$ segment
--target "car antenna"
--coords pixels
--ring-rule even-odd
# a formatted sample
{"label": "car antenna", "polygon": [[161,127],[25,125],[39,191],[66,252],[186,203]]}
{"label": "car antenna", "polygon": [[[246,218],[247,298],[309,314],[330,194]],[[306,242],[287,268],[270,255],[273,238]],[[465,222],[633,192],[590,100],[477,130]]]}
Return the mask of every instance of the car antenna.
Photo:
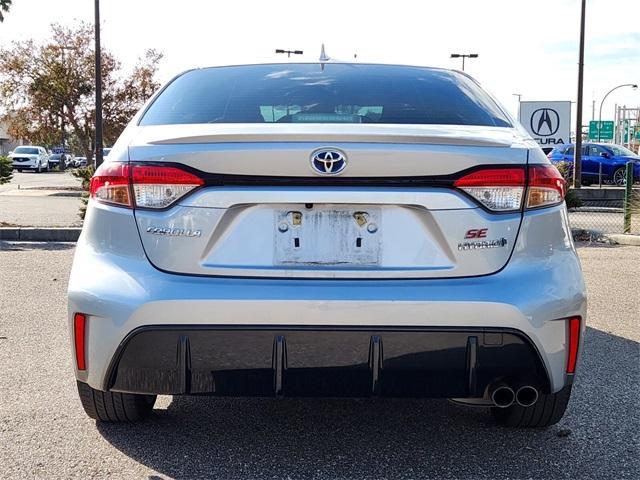
{"label": "car antenna", "polygon": [[320,54],[319,61],[321,65],[321,70],[324,71],[324,64],[329,61],[330,61],[330,57],[326,54],[325,50],[325,46],[323,42],[321,45],[321,50]]}

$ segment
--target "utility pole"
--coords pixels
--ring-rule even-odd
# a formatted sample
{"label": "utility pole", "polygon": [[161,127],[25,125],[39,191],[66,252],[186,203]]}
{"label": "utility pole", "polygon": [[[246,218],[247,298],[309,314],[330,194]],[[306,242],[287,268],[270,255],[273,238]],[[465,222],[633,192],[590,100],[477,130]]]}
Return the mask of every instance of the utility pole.
{"label": "utility pole", "polygon": [[95,165],[97,169],[103,162],[103,134],[102,101],[101,66],[100,28],[99,0],[95,0],[95,82],[96,86],[95,109]]}
{"label": "utility pole", "polygon": [[584,60],[585,26],[585,18],[586,0],[581,0],[581,7],[580,34],[578,73],[578,86],[576,112],[576,139],[574,153],[573,187],[578,189],[581,188],[581,160],[582,138],[582,118],[583,96],[583,80]]}

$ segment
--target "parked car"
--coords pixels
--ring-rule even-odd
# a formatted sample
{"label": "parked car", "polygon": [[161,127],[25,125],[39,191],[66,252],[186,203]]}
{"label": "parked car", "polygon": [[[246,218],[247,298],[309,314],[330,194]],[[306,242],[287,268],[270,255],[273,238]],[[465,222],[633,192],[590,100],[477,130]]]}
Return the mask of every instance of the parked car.
{"label": "parked car", "polygon": [[74,162],[74,166],[77,168],[82,167],[86,167],[87,165],[87,158],[83,156],[79,156],[81,157],[75,157]]}
{"label": "parked car", "polygon": [[71,160],[71,155],[59,153],[49,154],[49,161],[51,169],[52,168],[58,167],[64,170]]}
{"label": "parked car", "polygon": [[[634,181],[640,181],[640,156],[623,146],[613,144],[597,143],[585,143],[582,147],[581,163],[582,169],[582,183],[586,185],[598,182],[601,174],[603,182],[611,183],[622,186],[626,183],[626,164],[630,161],[634,162]],[[566,144],[553,149],[548,156],[552,163],[566,162],[573,165],[575,144]]]}
{"label": "parked car", "polygon": [[26,170],[32,170],[37,172],[48,171],[49,169],[49,155],[44,147],[27,145],[18,147],[7,156],[12,160],[12,167],[19,172]]}
{"label": "parked car", "polygon": [[560,420],[569,401],[585,325],[585,288],[564,205],[565,181],[532,139],[472,78],[460,72],[420,67],[333,63],[286,64],[201,68],[177,76],[135,116],[92,179],[87,214],[76,250],[68,290],[68,311],[79,397],[88,416],[103,421],[135,421],[151,413],[157,394],[239,396],[448,397],[464,404],[487,405],[500,423],[520,427],[545,427]]}

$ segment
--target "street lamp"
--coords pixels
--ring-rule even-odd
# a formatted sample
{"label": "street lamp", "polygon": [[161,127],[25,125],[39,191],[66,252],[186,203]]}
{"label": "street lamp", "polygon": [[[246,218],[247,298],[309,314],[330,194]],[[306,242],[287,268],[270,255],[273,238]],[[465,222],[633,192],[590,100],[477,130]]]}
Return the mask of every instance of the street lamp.
{"label": "street lamp", "polygon": [[292,50],[276,49],[275,52],[277,54],[282,54],[286,53],[288,57],[289,59],[291,55],[291,54],[298,55],[302,55],[304,51],[300,50]]}
{"label": "street lamp", "polygon": [[478,58],[479,54],[474,53],[470,54],[461,54],[453,53],[455,54],[451,54],[450,58],[462,58],[462,71],[466,70],[465,69],[465,58]]}
{"label": "street lamp", "polygon": [[96,85],[95,108],[95,167],[98,168],[103,162],[103,128],[102,105],[101,61],[100,29],[99,0],[95,0],[95,51],[95,81]]}
{"label": "street lamp", "polygon": [[599,110],[598,131],[598,142],[600,142],[601,138],[601,129],[602,123],[601,125],[602,110],[603,104],[608,95],[617,89],[620,88],[628,86],[635,90],[635,89],[639,88],[637,84],[633,84],[627,83],[629,84],[622,84],[615,87],[610,90],[603,98],[601,102]]}
{"label": "street lamp", "polygon": [[[63,158],[66,153],[66,149],[65,145],[66,141],[65,134],[64,101],[64,98],[61,105],[61,146],[63,150],[62,154]],[[66,66],[65,51],[70,50],[76,50],[76,47],[72,46],[65,45],[61,45],[60,47],[62,62],[63,72],[66,76]],[[60,168],[64,170],[64,165],[61,161]]]}

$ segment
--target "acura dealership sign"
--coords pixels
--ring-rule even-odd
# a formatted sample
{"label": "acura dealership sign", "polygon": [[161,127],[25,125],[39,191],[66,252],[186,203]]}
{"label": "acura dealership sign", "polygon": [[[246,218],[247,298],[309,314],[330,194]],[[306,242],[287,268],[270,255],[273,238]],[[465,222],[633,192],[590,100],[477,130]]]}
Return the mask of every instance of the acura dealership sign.
{"label": "acura dealership sign", "polygon": [[541,147],[551,147],[570,142],[571,114],[571,101],[565,101],[547,102],[541,101],[528,101],[520,103],[520,122],[535,140],[539,143]]}

